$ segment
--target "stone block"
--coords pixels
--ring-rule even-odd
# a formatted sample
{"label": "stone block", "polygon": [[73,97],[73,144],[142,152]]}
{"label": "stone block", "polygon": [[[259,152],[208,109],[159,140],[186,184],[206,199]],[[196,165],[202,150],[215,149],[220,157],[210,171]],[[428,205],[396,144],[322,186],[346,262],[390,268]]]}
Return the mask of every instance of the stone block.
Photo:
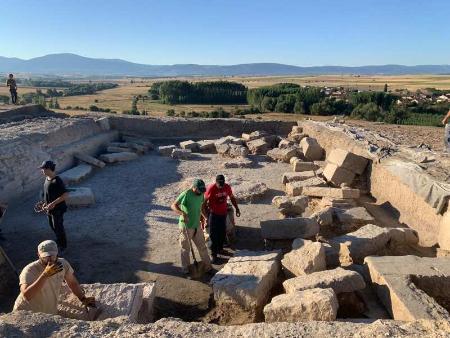
{"label": "stone block", "polygon": [[449,250],[450,252],[450,210],[448,210],[443,216],[440,221],[439,228],[438,243],[440,248],[444,250]]}
{"label": "stone block", "polygon": [[302,152],[306,159],[307,159],[311,161],[321,160],[323,158],[324,152],[324,151],[317,141],[316,139],[309,137],[304,137],[300,142],[300,146],[302,150]]}
{"label": "stone block", "polygon": [[335,269],[316,272],[310,274],[289,279],[283,282],[283,286],[287,293],[290,294],[308,289],[321,288],[325,289],[330,288],[337,294],[345,292],[352,292],[363,289],[366,287],[365,281],[361,275],[354,271],[346,270],[339,267]]}
{"label": "stone block", "polygon": [[186,141],[180,142],[180,148],[183,149],[192,150],[190,151],[195,152],[199,150],[199,145],[198,143],[191,140]]}
{"label": "stone block", "polygon": [[323,289],[317,288],[297,292],[290,294],[284,294],[274,297],[270,303],[264,307],[265,322],[282,322],[317,321],[335,321],[339,304],[336,295],[332,289]]}
{"label": "stone block", "polygon": [[414,229],[408,228],[389,228],[389,234],[391,241],[394,241],[400,244],[416,245],[419,241],[418,233]]}
{"label": "stone block", "polygon": [[180,159],[184,160],[191,159],[193,156],[192,151],[189,149],[176,149],[178,148],[172,150],[172,152],[171,157],[175,159]]}
{"label": "stone block", "polygon": [[148,150],[153,150],[155,147],[152,142],[136,137],[124,135],[122,138],[125,142],[132,143],[143,146]]}
{"label": "stone block", "polygon": [[287,139],[283,139],[279,142],[278,147],[279,148],[281,149],[293,147],[295,144],[296,143]]}
{"label": "stone block", "polygon": [[291,182],[304,181],[308,179],[312,178],[316,176],[314,171],[305,171],[301,172],[288,172],[283,174],[282,179],[282,183],[285,184]]}
{"label": "stone block", "polygon": [[343,209],[335,208],[334,210],[338,221],[342,224],[348,227],[357,227],[371,223],[373,223],[375,220],[368,212],[364,207],[355,207],[348,209]]}
{"label": "stone block", "polygon": [[79,164],[79,165],[72,168],[63,172],[58,175],[63,181],[65,184],[69,185],[75,183],[77,183],[84,179],[90,175],[93,169],[91,165],[85,164]]}
{"label": "stone block", "polygon": [[258,154],[260,155],[268,153],[267,152],[271,147],[270,143],[268,142],[263,138],[260,138],[250,141],[249,140],[246,144],[251,154]]}
{"label": "stone block", "polygon": [[368,224],[353,232],[333,238],[329,241],[330,245],[339,250],[339,258],[341,263],[346,264],[351,263],[362,264],[365,257],[375,255],[383,249],[385,248],[390,239],[389,230],[386,228],[382,228],[372,224]]}
{"label": "stone block", "polygon": [[215,140],[202,140],[197,142],[198,146],[198,151],[202,153],[216,153]]}
{"label": "stone block", "polygon": [[287,139],[297,144],[303,139],[307,137],[307,135],[302,133],[292,132],[290,134],[289,132]]}
{"label": "stone block", "polygon": [[91,314],[99,316],[94,320],[102,320],[124,316],[131,322],[137,322],[139,313],[142,315],[142,309],[145,305],[145,315],[142,319],[146,322],[152,321],[153,309],[156,288],[154,283],[124,284],[126,283],[106,284],[81,284],[82,288],[88,296],[94,296],[96,299],[97,309],[90,309],[87,312],[84,307],[78,299],[70,290],[65,283],[61,290],[60,299],[58,307],[58,314],[64,317],[80,320],[92,320]]}
{"label": "stone block", "polygon": [[159,146],[158,149],[158,153],[163,156],[169,156],[171,155],[173,150],[177,148],[175,145],[169,145],[165,146]]}
{"label": "stone block", "polygon": [[68,197],[66,201],[67,206],[72,207],[80,207],[89,206],[95,204],[95,198],[93,193],[91,189],[86,187],[78,187],[76,188],[68,188]]}
{"label": "stone block", "polygon": [[252,311],[262,310],[263,306],[266,304],[272,288],[274,287],[277,281],[277,275],[280,269],[280,252],[255,252],[243,250],[236,253],[211,280],[215,301],[219,304],[225,304],[229,303],[238,305],[244,309]]}
{"label": "stone block", "polygon": [[339,187],[343,184],[351,185],[352,184],[355,177],[355,173],[349,170],[332,163],[328,163],[325,167],[323,171],[323,175],[327,180],[328,181]]}
{"label": "stone block", "polygon": [[329,226],[333,224],[334,210],[334,209],[330,207],[327,207],[311,215],[312,218],[316,219],[316,220],[320,226]]}
{"label": "stone block", "polygon": [[[292,277],[304,275],[319,271],[326,270],[325,249],[322,243],[306,240],[296,239],[295,248],[284,256],[281,262],[284,272],[287,277]],[[304,242],[300,245],[301,241]]]}
{"label": "stone block", "polygon": [[291,132],[296,133],[301,133],[303,132],[303,128],[300,126],[293,126]]}
{"label": "stone block", "polygon": [[229,144],[216,144],[216,147],[217,153],[223,156],[228,156],[233,158],[238,157],[247,157],[249,153],[249,152],[248,148],[244,147],[244,146],[232,144],[231,143]]}
{"label": "stone block", "polygon": [[104,162],[97,159],[91,156],[84,154],[80,153],[76,153],[75,155],[74,153],[74,157],[80,161],[93,165],[97,167],[101,168],[105,167],[106,164]]}
{"label": "stone block", "polygon": [[232,136],[225,136],[227,137],[223,137],[215,141],[216,148],[218,146],[216,145],[230,144],[239,145],[243,145],[244,143],[243,139]]}
{"label": "stone block", "polygon": [[121,152],[119,153],[114,153],[104,154],[100,155],[100,160],[101,160],[107,163],[111,163],[127,161],[133,160],[138,158],[137,154],[133,152]]}
{"label": "stone block", "polygon": [[272,149],[267,152],[267,156],[268,156],[274,160],[289,163],[290,159],[298,155],[298,150],[300,150],[296,147],[289,147],[291,148],[286,148],[280,149],[282,148],[276,148]]}
{"label": "stone block", "polygon": [[314,178],[307,179],[303,181],[299,181],[286,183],[285,190],[287,195],[292,196],[297,196],[302,195],[302,191],[303,192],[305,187],[322,187],[326,186],[326,183],[322,178],[318,177],[312,177]]}
{"label": "stone block", "polygon": [[128,152],[133,152],[133,149],[127,147],[127,148],[120,147],[114,146],[108,146],[106,149],[107,152],[111,153]]}
{"label": "stone block", "polygon": [[243,133],[241,138],[246,142],[254,140],[259,139],[268,135],[267,132],[263,131],[255,131],[251,133]]}
{"label": "stone block", "polygon": [[240,158],[230,161],[224,162],[222,166],[226,169],[243,168],[249,168],[253,167],[253,162],[250,160],[246,158]]}
{"label": "stone block", "polygon": [[300,194],[308,196],[317,197],[326,197],[340,199],[356,199],[360,197],[360,189],[349,189],[333,188],[318,186],[309,186],[303,186],[297,190],[297,194]]}
{"label": "stone block", "polygon": [[285,215],[299,215],[304,212],[308,205],[309,198],[305,196],[297,196],[293,197],[285,196],[275,196],[272,200],[272,204],[279,208],[280,212]]}
{"label": "stone block", "polygon": [[293,171],[296,172],[311,171],[315,171],[319,169],[320,167],[316,164],[313,162],[306,162],[299,159],[298,159],[295,161],[291,162],[292,168]]}
{"label": "stone block", "polygon": [[269,189],[265,183],[259,182],[244,182],[237,185],[233,185],[233,191],[234,195],[238,201],[243,202],[255,201],[265,196]]}
{"label": "stone block", "polygon": [[272,220],[268,220],[260,221],[260,225],[262,238],[267,239],[271,239],[275,240],[282,239],[309,238],[313,237],[318,234],[320,228],[316,220],[309,218],[298,217],[296,218],[291,218]]}
{"label": "stone block", "polygon": [[347,169],[359,175],[363,173],[368,163],[368,159],[342,149],[333,149],[329,154],[327,158],[328,162]]}

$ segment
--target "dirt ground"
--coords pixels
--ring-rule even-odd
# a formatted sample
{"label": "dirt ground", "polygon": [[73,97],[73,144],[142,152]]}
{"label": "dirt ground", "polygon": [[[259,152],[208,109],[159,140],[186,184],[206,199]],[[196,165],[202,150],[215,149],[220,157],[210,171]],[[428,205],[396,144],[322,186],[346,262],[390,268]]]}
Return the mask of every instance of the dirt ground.
{"label": "dirt ground", "polygon": [[[185,279],[181,274],[178,239],[177,216],[169,209],[170,205],[181,191],[180,182],[187,178],[200,177],[209,183],[217,173],[224,173],[227,178],[264,182],[271,189],[262,200],[241,206],[242,215],[238,220],[238,235],[236,248],[263,249],[263,244],[259,232],[259,220],[277,218],[276,209],[270,206],[272,197],[281,193],[281,173],[288,170],[289,164],[268,162],[262,157],[254,157],[255,164],[254,169],[221,169],[223,161],[216,155],[201,155],[199,159],[181,162],[157,155],[153,152],[128,163],[108,166],[97,170],[94,175],[79,185],[92,188],[96,198],[96,206],[70,210],[65,215],[65,223],[68,240],[68,251],[63,255],[73,266],[77,276],[82,283],[103,283],[157,281],[157,296],[156,307],[158,317],[177,317],[187,320],[198,320],[206,313],[211,302],[212,291],[207,278],[197,281]],[[19,271],[28,263],[36,258],[36,247],[40,241],[54,238],[45,216],[33,213],[33,206],[38,198],[37,194],[10,208],[2,227],[6,240],[1,243]],[[8,311],[8,306],[3,305],[1,310]],[[11,295],[12,301],[17,294],[17,290]]]}

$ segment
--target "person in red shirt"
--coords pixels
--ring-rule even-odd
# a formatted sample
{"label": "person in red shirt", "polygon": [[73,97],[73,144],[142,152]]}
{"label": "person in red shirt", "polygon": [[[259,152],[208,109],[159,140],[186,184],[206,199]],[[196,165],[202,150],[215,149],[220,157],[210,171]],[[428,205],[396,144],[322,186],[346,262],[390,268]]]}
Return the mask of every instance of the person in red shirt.
{"label": "person in red shirt", "polygon": [[235,209],[236,216],[240,218],[240,211],[230,185],[226,184],[224,175],[218,175],[216,178],[216,182],[208,186],[205,195],[205,203],[209,210],[208,223],[210,232],[212,260],[212,264],[217,264],[218,260],[217,255],[223,251],[223,247],[226,236],[227,202],[229,198]]}

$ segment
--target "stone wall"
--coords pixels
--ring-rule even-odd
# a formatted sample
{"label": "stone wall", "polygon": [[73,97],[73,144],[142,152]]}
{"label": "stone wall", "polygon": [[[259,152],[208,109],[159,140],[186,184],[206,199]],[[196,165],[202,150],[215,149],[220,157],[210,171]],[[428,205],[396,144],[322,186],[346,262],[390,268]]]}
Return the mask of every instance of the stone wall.
{"label": "stone wall", "polygon": [[79,152],[94,155],[98,154],[110,141],[118,139],[118,131],[105,131],[93,119],[75,118],[50,118],[46,119],[36,119],[0,125],[0,200],[4,202],[10,202],[22,196],[39,188],[42,183],[42,175],[38,167],[43,160],[51,159],[56,162],[58,172],[68,169],[75,164],[73,154]]}
{"label": "stone wall", "polygon": [[205,138],[215,138],[228,135],[241,136],[242,133],[246,133],[258,130],[264,130],[271,134],[283,135],[287,135],[290,131],[295,122],[269,121],[264,121],[229,118],[231,119],[183,118],[155,118],[132,116],[121,117],[119,116],[110,116],[109,120],[111,128],[118,130],[123,133],[127,133],[141,135],[153,138],[180,138],[187,139],[192,138],[196,139]]}
{"label": "stone wall", "polygon": [[401,181],[401,179],[390,172],[383,165],[383,159],[379,164],[378,157],[368,150],[368,144],[362,140],[358,141],[343,132],[342,127],[335,127],[321,123],[309,121],[299,123],[303,128],[304,133],[312,137],[316,138],[327,154],[334,148],[339,148],[347,150],[372,160],[368,167],[368,184],[371,195],[376,198],[377,203],[381,204],[387,202],[395,208],[399,214],[399,221],[404,223],[418,231],[421,245],[431,246],[437,243],[439,231],[439,225],[442,219],[442,215],[437,214],[435,209],[428,204],[419,196]]}

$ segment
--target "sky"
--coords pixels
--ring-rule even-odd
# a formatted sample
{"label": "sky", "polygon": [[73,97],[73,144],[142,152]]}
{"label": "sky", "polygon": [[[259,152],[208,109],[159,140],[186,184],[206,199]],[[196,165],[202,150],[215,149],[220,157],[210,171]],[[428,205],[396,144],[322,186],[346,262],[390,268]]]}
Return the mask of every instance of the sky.
{"label": "sky", "polygon": [[351,66],[390,64],[416,65],[421,64],[450,64],[450,0],[296,0],[52,0],[0,0],[2,15],[0,22],[1,39],[0,55],[26,59],[56,53],[73,53],[94,58],[118,58],[144,64],[232,64],[262,62],[273,62],[304,66],[338,65]]}

